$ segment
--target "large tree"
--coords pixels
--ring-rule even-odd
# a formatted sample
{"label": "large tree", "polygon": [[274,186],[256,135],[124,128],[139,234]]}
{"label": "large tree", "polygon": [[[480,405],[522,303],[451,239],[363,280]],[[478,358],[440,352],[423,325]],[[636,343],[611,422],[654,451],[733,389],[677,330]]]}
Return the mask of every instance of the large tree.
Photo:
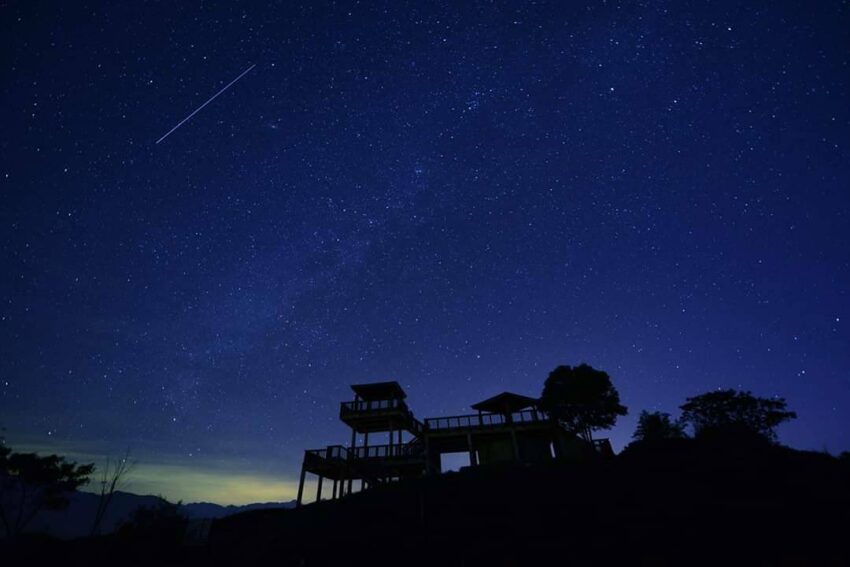
{"label": "large tree", "polygon": [[677,420],[673,420],[668,413],[656,411],[651,413],[645,410],[640,413],[637,427],[633,437],[636,441],[655,441],[669,439],[680,439],[685,437],[684,430],[684,424]]}
{"label": "large tree", "polygon": [[627,415],[627,408],[620,404],[619,395],[606,372],[597,370],[586,364],[582,364],[576,367],[559,366],[551,372],[545,382],[540,401],[540,407],[567,428],[589,441],[592,441],[592,430],[607,429],[614,425],[618,416]]}
{"label": "large tree", "polygon": [[730,389],[711,392],[688,398],[682,406],[682,421],[690,424],[697,436],[712,432],[723,431],[747,433],[754,433],[771,440],[776,438],[775,429],[778,425],[797,417],[795,412],[788,410],[786,402],[783,398],[762,398],[753,396],[751,392]]}
{"label": "large tree", "polygon": [[13,453],[9,447],[0,446],[0,519],[6,537],[14,537],[20,534],[39,511],[47,509],[53,510],[66,508],[69,502],[68,494],[88,482],[88,478],[95,468],[92,464],[82,465],[67,461],[58,455],[40,456],[34,453]]}

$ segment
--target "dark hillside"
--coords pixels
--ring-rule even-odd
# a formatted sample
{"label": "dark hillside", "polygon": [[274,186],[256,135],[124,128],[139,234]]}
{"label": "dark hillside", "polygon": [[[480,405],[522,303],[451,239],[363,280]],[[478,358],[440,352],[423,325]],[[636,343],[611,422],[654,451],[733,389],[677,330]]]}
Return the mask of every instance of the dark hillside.
{"label": "dark hillside", "polygon": [[299,509],[255,510],[214,521],[207,545],[190,545],[171,519],[142,531],[69,541],[29,537],[0,548],[3,558],[16,559],[11,564],[116,565],[460,565],[850,565],[847,536],[850,531],[850,462],[824,454],[797,451],[756,441],[732,446],[726,440],[679,440],[631,446],[613,459],[581,464],[484,466],[385,486],[336,501],[307,505]]}
{"label": "dark hillside", "polygon": [[653,446],[633,446],[612,461],[573,465],[485,467],[388,486],[339,501],[306,506],[298,510],[249,512],[215,522],[211,535],[212,556],[225,562],[274,557],[277,565],[353,564],[518,565],[541,563],[555,557],[557,564],[597,564],[623,561],[631,564],[664,565],[733,563],[755,565],[849,564],[846,537],[850,530],[850,466],[832,456],[755,443],[731,446],[723,442],[680,440]]}

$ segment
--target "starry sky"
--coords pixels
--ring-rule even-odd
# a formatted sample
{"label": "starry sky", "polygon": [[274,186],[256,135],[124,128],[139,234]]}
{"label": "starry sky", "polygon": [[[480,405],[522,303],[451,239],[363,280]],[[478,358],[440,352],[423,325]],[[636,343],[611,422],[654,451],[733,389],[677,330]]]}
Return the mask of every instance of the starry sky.
{"label": "starry sky", "polygon": [[[349,440],[337,413],[351,383],[398,379],[418,417],[467,413],[471,404],[504,390],[537,396],[554,366],[586,362],[607,371],[631,412],[609,433],[616,449],[629,442],[640,409],[677,412],[685,397],[728,386],[786,398],[800,418],[780,429],[780,439],[796,448],[850,450],[850,5],[846,2],[675,2],[278,2],[1,2],[0,13],[0,422],[9,445],[94,460],[130,449],[137,462],[130,490],[225,503],[292,499],[303,450]],[[257,66],[159,144],[154,142],[251,65]]]}

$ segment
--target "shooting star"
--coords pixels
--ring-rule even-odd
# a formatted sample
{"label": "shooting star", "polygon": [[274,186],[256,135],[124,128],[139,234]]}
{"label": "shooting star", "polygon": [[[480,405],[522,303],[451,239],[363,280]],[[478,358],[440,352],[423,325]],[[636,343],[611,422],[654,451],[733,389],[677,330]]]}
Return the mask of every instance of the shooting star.
{"label": "shooting star", "polygon": [[224,92],[254,68],[257,64],[253,64],[244,71],[200,106],[182,120],[170,130],[155,142],[155,144],[159,144],[171,134],[216,98]]}

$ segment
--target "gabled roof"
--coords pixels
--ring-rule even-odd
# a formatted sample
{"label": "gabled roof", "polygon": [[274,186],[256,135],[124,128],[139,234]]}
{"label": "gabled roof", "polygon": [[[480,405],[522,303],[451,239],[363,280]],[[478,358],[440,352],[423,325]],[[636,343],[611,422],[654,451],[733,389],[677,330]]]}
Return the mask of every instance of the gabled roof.
{"label": "gabled roof", "polygon": [[525,396],[509,392],[504,392],[490,398],[472,405],[471,407],[476,410],[490,413],[507,414],[513,413],[529,407],[537,406],[538,399]]}
{"label": "gabled roof", "polygon": [[351,389],[364,401],[370,401],[394,399],[402,399],[406,398],[406,394],[397,381],[391,381],[389,382],[381,382],[353,385],[351,385]]}

